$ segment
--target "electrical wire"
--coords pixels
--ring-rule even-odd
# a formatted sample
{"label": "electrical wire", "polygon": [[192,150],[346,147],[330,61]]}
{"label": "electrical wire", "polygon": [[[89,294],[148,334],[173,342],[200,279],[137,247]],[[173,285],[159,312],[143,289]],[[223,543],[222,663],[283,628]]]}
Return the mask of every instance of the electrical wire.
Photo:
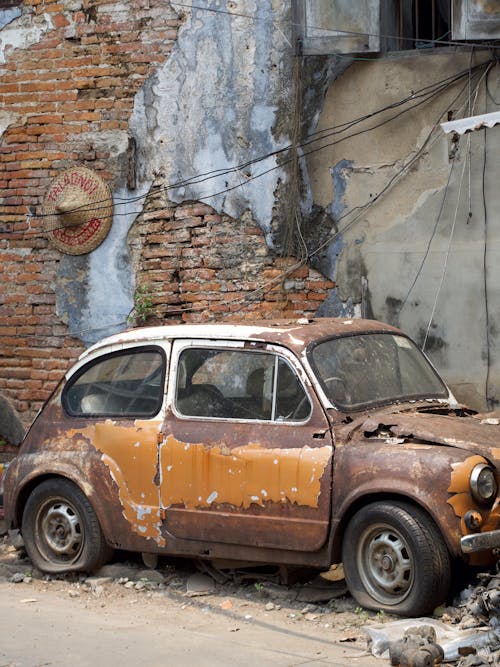
{"label": "electrical wire", "polygon": [[[363,214],[369,208],[382,196],[386,193],[399,178],[406,173],[423,154],[433,135],[444,113],[442,112],[418,150],[398,172],[393,176],[382,190],[372,199],[367,202],[364,206],[356,207],[339,218],[339,221],[351,214],[355,210],[360,209],[358,215],[340,230],[328,238],[314,250],[304,255],[301,259],[277,276],[264,283],[259,287],[241,296],[230,299],[226,299],[225,303],[229,306],[229,312],[235,314],[241,311],[249,301],[258,298],[260,294],[283,281],[285,277],[303,266],[326,246],[331,244],[338,235],[343,234],[355,224]],[[173,315],[206,310],[207,304],[177,306],[166,311],[163,315]],[[62,337],[77,337],[81,332],[70,332],[58,335]],[[453,105],[464,91],[467,82],[452,102]],[[231,308],[240,303],[242,308],[236,311]],[[111,324],[101,328],[110,328],[117,325]],[[300,226],[297,219],[298,230],[301,235]],[[306,248],[305,241],[302,236],[303,247]],[[434,141],[439,137],[435,136]],[[34,335],[38,338],[42,337]],[[92,330],[85,330],[87,332]]]}
{"label": "electrical wire", "polygon": [[[457,220],[461,194],[465,171],[468,161],[466,160],[463,167],[458,191],[454,217],[449,240],[444,262],[443,269],[439,285],[436,294],[433,307],[422,346],[422,351],[425,351],[426,346],[430,330],[434,317],[437,304],[446,273],[450,254],[452,241]],[[487,78],[488,70],[487,70],[476,87],[474,102],[469,108],[469,112],[472,113],[475,108],[479,91],[479,86],[483,78]],[[470,92],[469,94],[469,105],[470,103]]]}
{"label": "electrical wire", "polygon": [[[377,128],[414,109],[438,95],[465,76],[469,75],[470,70],[464,70],[433,84],[430,84],[402,99],[375,111],[348,122],[329,128],[325,128],[311,135],[298,147],[302,148],[344,132],[352,127],[389,110],[397,108],[411,101],[419,100],[411,106],[388,118],[357,133],[353,133],[334,141],[320,146],[316,149],[304,152],[303,158],[317,151],[336,145],[341,142]],[[191,177],[166,186],[155,186],[146,194],[128,198],[114,198],[115,207],[124,204],[129,205],[144,199],[152,195],[205,182],[214,178],[219,178],[242,170],[267,159],[284,153],[293,148],[292,144],[267,154],[226,169],[218,169]],[[284,166],[294,158],[290,158],[269,169],[247,178],[247,183]],[[74,211],[90,209],[98,212],[100,203],[107,208],[107,201],[97,201],[90,204],[84,204],[73,209]],[[215,197],[235,189],[242,185],[238,185],[198,199],[206,200]],[[9,233],[31,236],[36,235],[43,235],[37,230],[28,231],[22,230]],[[484,67],[491,66],[492,60],[479,64],[474,69],[474,74],[478,74]],[[115,217],[122,216],[139,215],[142,211],[133,212],[127,211],[123,213],[115,211]],[[54,217],[53,213],[40,213],[33,217],[39,218]],[[53,231],[64,228],[62,224],[48,231]]]}
{"label": "electrical wire", "polygon": [[[483,215],[484,225],[483,262],[483,284],[485,311],[486,361],[485,392],[486,404],[489,409],[493,409],[493,402],[490,398],[490,390],[491,352],[489,302],[488,277],[487,255],[488,237],[488,210],[486,192],[487,154],[487,130],[483,129],[484,136],[483,153],[482,184]],[[487,111],[487,101],[485,104],[485,114]]]}
{"label": "electrical wire", "polygon": [[422,346],[422,350],[424,353],[434,317],[439,297],[444,281],[447,269],[450,254],[451,246],[458,216],[458,210],[460,203],[460,199],[467,161],[464,161],[464,164],[460,181],[456,204],[455,211],[444,262],[440,280],[436,293],[432,310]]}
{"label": "electrical wire", "polygon": [[[226,301],[230,308],[240,302],[244,305],[248,301],[258,296],[261,292],[282,281],[288,275],[305,264],[311,258],[319,252],[327,245],[333,242],[336,236],[342,234],[354,224],[355,224],[362,214],[380,198],[414,163],[423,153],[439,121],[437,121],[428,136],[419,149],[415,154],[374,198],[361,207],[356,207],[342,216],[339,220],[341,220],[349,215],[356,209],[361,209],[358,215],[334,235],[329,237],[325,242],[321,244],[314,250],[308,253],[299,261],[287,269],[279,276],[274,278],[252,291],[245,294]],[[203,310],[207,308],[207,304],[201,304],[198,306],[185,306],[177,307],[167,311],[165,315],[179,314],[187,312],[195,312],[198,310]],[[75,332],[59,334],[62,337],[76,337],[81,333],[92,331],[94,329],[88,329],[81,332]],[[126,321],[102,326],[98,330],[125,325]],[[301,233],[299,221],[297,219],[297,229],[305,249],[305,241]],[[463,92],[463,87],[452,102],[452,104],[458,99]],[[47,336],[40,336],[35,334],[36,339],[47,338]],[[477,85],[478,88],[482,79],[485,75],[484,73]]]}
{"label": "electrical wire", "polygon": [[399,313],[401,313],[408,300],[408,299],[416,284],[429,254],[432,243],[434,238],[443,212],[446,199],[451,180],[451,178],[456,161],[456,153],[453,157],[450,168],[447,181],[436,220],[423,257],[418,268],[414,278],[402,302]]}
{"label": "electrical wire", "polygon": [[[409,101],[420,100],[412,105],[373,125],[302,153],[301,159],[352,138],[379,128],[404,114],[417,108],[450,87],[464,77],[469,75],[468,69],[434,84],[428,85],[400,101],[391,104],[381,109],[339,126],[343,128],[337,133],[343,132],[357,124],[388,110],[394,109]],[[254,159],[225,171],[215,170],[204,175],[198,175],[170,185],[153,188],[146,194],[116,202],[129,205],[146,197],[193,184],[197,184],[232,173],[273,156],[289,150],[292,146],[288,146],[272,153]],[[293,160],[293,156],[268,169],[248,177],[245,184],[284,166]],[[23,237],[42,237],[46,234],[36,228],[35,230],[3,231],[10,236],[19,235]],[[225,188],[215,193],[197,197],[197,201],[206,201],[242,187],[241,182],[233,186]],[[300,148],[336,135],[335,129],[329,133],[304,142]],[[490,60],[477,66],[474,70],[474,76],[479,76],[483,68],[491,67],[494,62]],[[99,208],[99,200],[90,204],[85,204],[79,207],[75,207],[75,211],[90,208],[96,212]],[[136,216],[144,211],[126,211],[122,213],[115,211],[114,216]],[[55,215],[54,214],[40,214],[33,217],[42,218]],[[54,231],[65,228],[61,225],[48,231]]]}
{"label": "electrical wire", "polygon": [[[452,172],[456,162],[456,153],[454,153],[452,162],[440,207],[437,218],[435,223],[424,254],[411,285],[405,297],[402,302],[399,313],[401,313],[408,300],[409,297],[423,269],[425,263],[429,254],[431,245],[435,236],[444,207],[444,206],[451,180]],[[479,89],[479,87],[482,81],[483,76],[478,83],[475,90],[476,100]],[[469,106],[469,114],[470,112],[470,95],[473,93],[469,87],[469,97],[467,103]],[[487,78],[489,70],[488,68],[484,76]]]}

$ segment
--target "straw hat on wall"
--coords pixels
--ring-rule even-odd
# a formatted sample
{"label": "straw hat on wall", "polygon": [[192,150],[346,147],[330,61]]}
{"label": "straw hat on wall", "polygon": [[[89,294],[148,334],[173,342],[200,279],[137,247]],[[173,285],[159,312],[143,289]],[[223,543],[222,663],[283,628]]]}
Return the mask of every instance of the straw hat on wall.
{"label": "straw hat on wall", "polygon": [[113,208],[111,192],[106,182],[94,170],[81,166],[66,170],[53,180],[43,201],[42,210],[44,228],[52,244],[63,253],[74,255],[86,254],[98,247],[106,237],[111,226]]}

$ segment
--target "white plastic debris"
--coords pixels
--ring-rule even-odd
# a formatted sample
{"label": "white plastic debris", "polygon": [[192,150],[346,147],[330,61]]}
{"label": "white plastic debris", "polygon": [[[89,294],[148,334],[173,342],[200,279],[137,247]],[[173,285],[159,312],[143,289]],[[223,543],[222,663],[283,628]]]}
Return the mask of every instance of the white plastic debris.
{"label": "white plastic debris", "polygon": [[389,643],[401,639],[408,628],[419,627],[425,625],[434,627],[436,634],[436,641],[443,649],[445,662],[456,660],[460,657],[459,648],[472,647],[478,650],[499,643],[495,633],[487,628],[480,628],[465,630],[447,625],[431,618],[419,618],[415,619],[403,619],[389,623],[362,626],[362,630],[369,636],[369,647],[373,655],[377,657],[389,657]]}

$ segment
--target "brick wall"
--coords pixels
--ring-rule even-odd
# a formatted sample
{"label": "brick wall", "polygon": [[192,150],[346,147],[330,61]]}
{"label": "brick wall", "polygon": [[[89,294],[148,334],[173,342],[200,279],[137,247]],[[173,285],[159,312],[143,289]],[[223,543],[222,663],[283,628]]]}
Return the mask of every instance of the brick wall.
{"label": "brick wall", "polygon": [[111,185],[124,167],[109,150],[96,147],[95,137],[105,132],[127,129],[135,94],[147,77],[169,56],[181,21],[163,0],[131,0],[126,3],[109,0],[84,1],[80,11],[65,11],[66,3],[53,0],[23,0],[23,20],[28,25],[47,15],[54,28],[45,33],[37,43],[6,51],[6,63],[0,66],[0,110],[9,114],[11,123],[0,139],[0,393],[10,398],[25,422],[29,422],[68,364],[83,348],[79,341],[67,336],[67,328],[56,316],[54,282],[60,254],[48,246],[41,221],[37,214],[50,181],[64,169],[80,163],[98,171]]}
{"label": "brick wall", "polygon": [[[84,348],[79,340],[68,335],[68,329],[56,314],[55,280],[61,254],[48,245],[39,215],[42,201],[52,179],[64,169],[80,164],[95,169],[112,185],[123,179],[127,160],[101,140],[104,134],[127,130],[135,94],[147,79],[167,58],[177,37],[180,19],[164,0],[84,0],[79,11],[65,11],[72,4],[53,0],[24,0],[22,7],[24,25],[49,17],[52,27],[33,44],[6,49],[6,64],[0,64],[0,110],[8,114],[9,125],[0,137],[0,393],[11,400],[26,426],[55,386],[62,373]],[[244,216],[240,221],[216,214],[209,206],[193,203],[178,206],[151,196],[130,237],[138,288],[151,291],[156,321],[203,321],[231,315],[241,317],[297,317],[315,311],[332,285],[314,270],[296,264],[295,258],[278,258],[270,252],[260,229]]]}
{"label": "brick wall", "polygon": [[145,211],[137,220],[131,234],[133,251],[137,268],[137,283],[151,299],[155,314],[153,321],[160,322],[166,318],[187,322],[202,322],[230,317],[239,319],[297,318],[316,311],[334,284],[319,273],[291,257],[277,257],[267,246],[261,229],[245,216],[238,220],[217,213],[209,206],[194,202],[176,206],[169,202],[159,203],[157,199],[150,199],[145,206]]}

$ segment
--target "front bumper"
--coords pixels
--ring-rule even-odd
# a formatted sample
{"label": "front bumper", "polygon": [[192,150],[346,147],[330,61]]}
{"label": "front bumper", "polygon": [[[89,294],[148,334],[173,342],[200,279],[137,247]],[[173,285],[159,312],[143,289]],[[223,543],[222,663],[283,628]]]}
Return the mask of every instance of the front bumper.
{"label": "front bumper", "polygon": [[461,548],[464,553],[472,553],[487,550],[496,549],[500,549],[500,529],[496,530],[470,534],[461,538]]}

